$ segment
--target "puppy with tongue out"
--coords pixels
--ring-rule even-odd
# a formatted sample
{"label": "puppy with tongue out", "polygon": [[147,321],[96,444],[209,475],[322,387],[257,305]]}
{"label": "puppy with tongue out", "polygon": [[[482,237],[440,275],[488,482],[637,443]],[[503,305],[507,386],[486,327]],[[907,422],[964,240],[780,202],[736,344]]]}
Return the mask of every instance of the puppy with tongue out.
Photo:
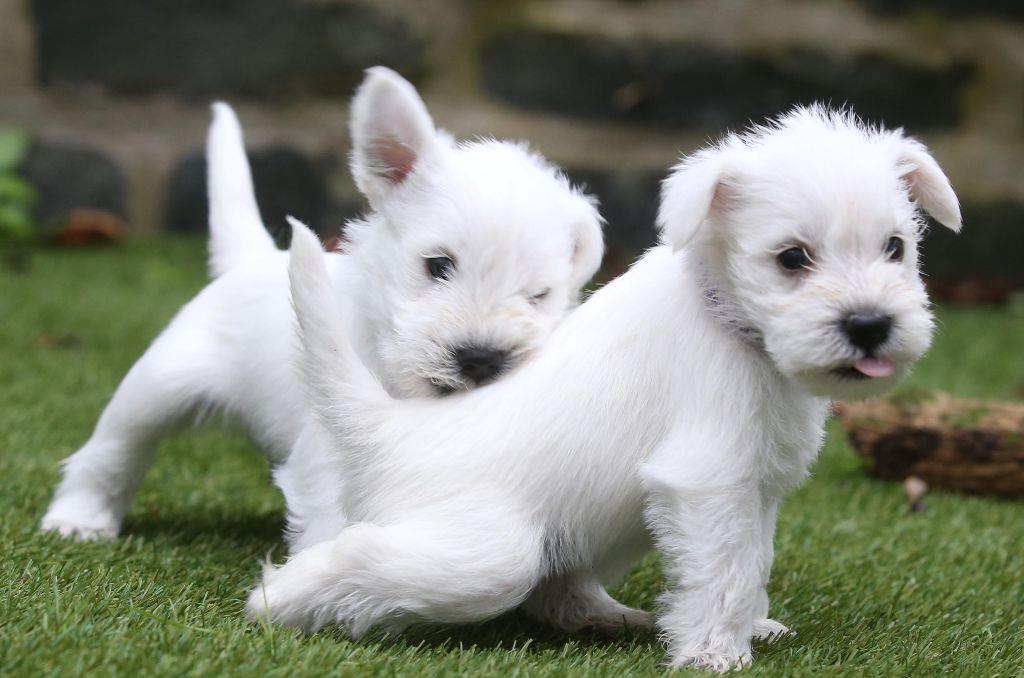
{"label": "puppy with tongue out", "polygon": [[[955,232],[962,226],[958,201],[941,169],[923,145],[901,133],[859,125],[851,115],[805,108],[745,136],[734,136],[685,160],[666,182],[662,217],[666,224],[692,224],[675,242],[695,251],[715,314],[739,331],[747,343],[767,353],[778,370],[816,395],[841,400],[879,394],[899,381],[929,346],[934,322],[919,271],[918,242],[925,229],[924,212]],[[696,219],[692,213],[695,205],[709,205],[711,209]]]}
{"label": "puppy with tongue out", "polygon": [[247,602],[249,616],[312,630],[337,622],[355,636],[376,625],[394,631],[414,622],[463,623],[488,619],[513,608],[568,630],[594,625],[609,628],[646,623],[646,615],[612,600],[600,585],[621,576],[653,541],[661,552],[668,584],[657,619],[672,665],[728,670],[752,660],[751,638],[778,636],[788,628],[769,616],[768,590],[776,512],[785,494],[805,477],[823,439],[828,400],[877,394],[894,384],[927,349],[933,325],[917,264],[917,243],[923,227],[918,207],[954,231],[961,227],[957,197],[933,157],[914,139],[862,124],[848,113],[802,107],[744,135],[734,135],[684,160],[664,183],[659,218],[663,242],[571,314],[532,359],[494,385],[446,398],[392,400],[359,362],[343,331],[319,301],[327,284],[321,247],[306,229],[296,227],[289,276],[303,347],[300,365],[324,434],[302,441],[289,459],[301,459],[303,443],[354,451],[337,457],[345,484],[343,515],[350,522],[334,539],[301,551],[280,568],[268,568]]}

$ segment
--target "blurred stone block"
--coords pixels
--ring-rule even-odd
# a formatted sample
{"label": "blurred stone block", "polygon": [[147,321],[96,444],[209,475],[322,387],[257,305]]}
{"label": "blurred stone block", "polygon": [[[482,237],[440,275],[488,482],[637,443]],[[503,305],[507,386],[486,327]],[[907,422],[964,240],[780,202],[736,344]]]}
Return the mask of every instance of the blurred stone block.
{"label": "blurred stone block", "polygon": [[87,208],[109,212],[123,217],[125,213],[125,179],[121,168],[107,155],[91,147],[75,143],[34,140],[21,171],[26,180],[38,191],[39,197],[36,205],[35,216],[44,227],[63,222],[73,209]]}
{"label": "blurred stone block", "polygon": [[1020,262],[1024,248],[1024,203],[1004,200],[989,202],[966,202],[963,206],[964,228],[962,234],[955,234],[935,222],[930,225],[922,246],[922,268],[927,274],[931,288],[947,298],[955,301],[968,302],[967,291],[954,285],[969,280],[977,292],[976,301],[997,301],[1006,296],[1011,288],[1024,286],[1024,265]]}
{"label": "blurred stone block", "polygon": [[484,87],[501,99],[524,108],[589,119],[634,122],[718,131],[726,127],[741,128],[782,111],[796,103],[827,102],[837,105],[848,103],[868,119],[918,131],[957,126],[961,118],[960,95],[973,70],[963,62],[941,67],[906,62],[880,54],[864,54],[849,58],[797,46],[771,53],[728,51],[691,44],[575,34],[540,28],[522,27],[493,36],[482,48],[481,65]]}
{"label": "blurred stone block", "polygon": [[909,12],[923,12],[945,14],[953,16],[978,15],[989,15],[1019,19],[1024,19],[1024,3],[1019,0],[860,0],[864,5],[876,12],[884,14],[893,14]]}
{"label": "blurred stone block", "polygon": [[423,68],[423,45],[402,20],[362,3],[317,3],[286,0],[32,0],[36,31],[37,77],[44,85],[59,83],[101,85],[113,91],[134,94],[168,91],[191,97],[242,96],[257,98],[281,98],[299,95],[348,96],[367,67],[381,63],[401,70],[407,77],[415,77]]}
{"label": "blurred stone block", "polygon": [[[286,146],[273,146],[250,151],[249,156],[258,204],[265,225],[281,246],[288,246],[290,231],[284,217],[293,216],[308,224],[324,235],[335,235],[345,219],[356,215],[363,207],[354,199],[334,199],[329,192],[325,163],[315,161],[296,149]],[[185,156],[173,170],[168,189],[166,209],[166,228],[171,231],[205,233],[208,227],[208,213],[206,160],[199,150]]]}
{"label": "blurred stone block", "polygon": [[593,167],[567,168],[566,173],[573,183],[599,199],[599,210],[606,221],[605,234],[606,245],[610,248],[620,248],[637,254],[656,243],[657,235],[654,223],[658,207],[660,182],[667,172],[663,169],[647,170],[628,170]]}

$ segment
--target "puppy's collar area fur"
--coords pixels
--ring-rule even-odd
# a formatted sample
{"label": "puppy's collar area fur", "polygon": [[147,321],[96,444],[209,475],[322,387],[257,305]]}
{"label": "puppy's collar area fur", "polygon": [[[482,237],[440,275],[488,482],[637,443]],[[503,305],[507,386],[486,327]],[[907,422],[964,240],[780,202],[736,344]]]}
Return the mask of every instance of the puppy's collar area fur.
{"label": "puppy's collar area fur", "polygon": [[751,348],[761,352],[765,350],[764,337],[760,330],[741,319],[740,315],[735,309],[734,305],[725,300],[723,293],[706,278],[702,284],[705,305],[712,317],[743,343]]}

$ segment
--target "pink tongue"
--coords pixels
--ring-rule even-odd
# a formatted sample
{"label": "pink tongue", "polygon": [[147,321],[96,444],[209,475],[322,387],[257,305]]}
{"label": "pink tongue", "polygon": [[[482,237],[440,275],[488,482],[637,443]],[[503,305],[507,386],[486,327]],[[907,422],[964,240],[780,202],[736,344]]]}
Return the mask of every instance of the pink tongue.
{"label": "pink tongue", "polygon": [[891,376],[895,370],[895,365],[890,359],[866,357],[858,360],[853,364],[854,368],[866,376],[873,378],[881,378]]}

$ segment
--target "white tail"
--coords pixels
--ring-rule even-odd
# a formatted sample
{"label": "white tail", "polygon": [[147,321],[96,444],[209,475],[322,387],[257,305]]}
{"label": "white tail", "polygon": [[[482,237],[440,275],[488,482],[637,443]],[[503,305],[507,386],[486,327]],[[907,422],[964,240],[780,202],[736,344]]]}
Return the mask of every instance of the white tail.
{"label": "white tail", "polygon": [[234,112],[227,103],[217,102],[212,105],[213,117],[207,140],[207,168],[210,236],[209,247],[209,268],[211,277],[217,277],[246,260],[261,256],[276,249],[273,240],[265,228],[257,206],[249,164],[246,156],[241,128]]}
{"label": "white tail", "polygon": [[332,297],[321,244],[317,236],[298,220],[288,217],[292,230],[290,252],[289,275],[292,302],[298,323],[301,342],[300,377],[308,389],[309,404],[328,428],[338,437],[366,441],[365,432],[379,423],[388,405],[393,401],[355,352],[342,321],[337,315],[337,306],[329,301]]}

